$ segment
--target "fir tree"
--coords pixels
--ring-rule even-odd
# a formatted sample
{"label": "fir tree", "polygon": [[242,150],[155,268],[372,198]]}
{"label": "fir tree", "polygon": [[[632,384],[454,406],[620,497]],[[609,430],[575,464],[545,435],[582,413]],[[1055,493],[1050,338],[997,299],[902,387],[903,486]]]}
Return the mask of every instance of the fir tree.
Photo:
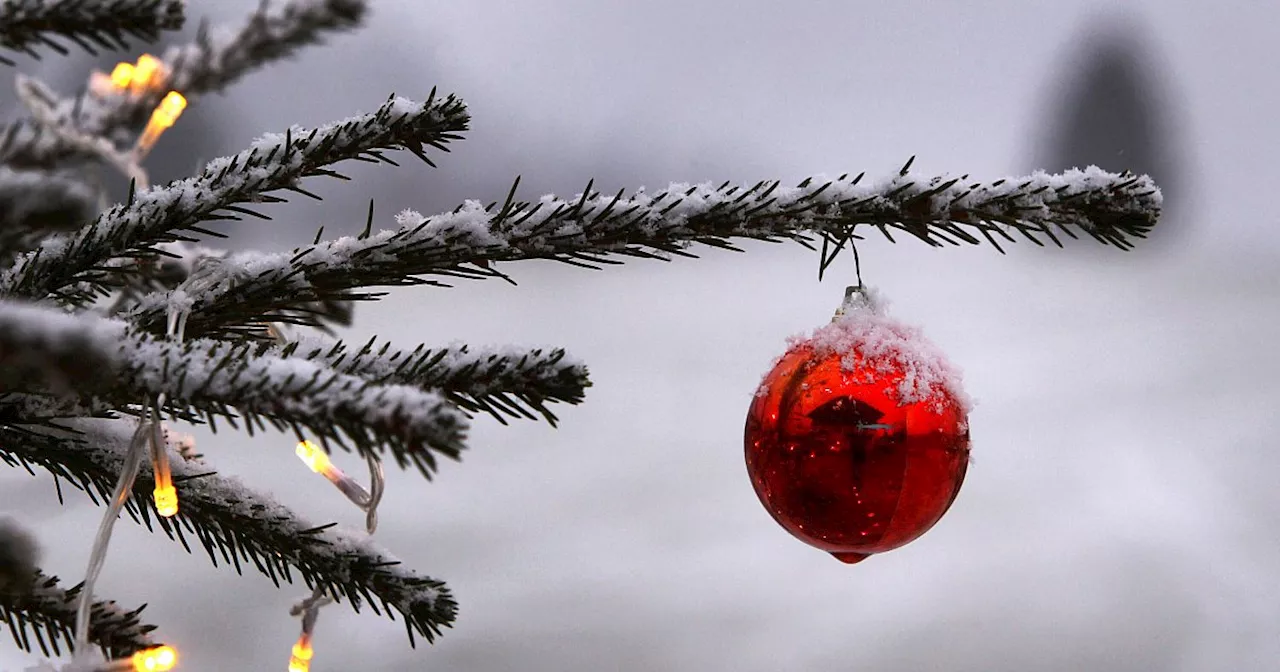
{"label": "fir tree", "polygon": [[[9,122],[0,145],[0,458],[13,468],[40,469],[106,508],[84,582],[73,584],[41,572],[31,539],[14,520],[0,523],[0,610],[18,647],[48,656],[77,652],[70,669],[120,669],[132,655],[155,651],[164,638],[139,612],[94,594],[92,586],[118,513],[218,562],[314,590],[297,611],[305,626],[295,653],[303,670],[309,629],[320,606],[331,601],[403,619],[410,643],[433,640],[452,624],[458,607],[444,582],[401,565],[366,535],[312,522],[217,472],[170,428],[176,421],[293,430],[301,455],[367,512],[367,532],[375,530],[383,462],[430,477],[442,458],[459,459],[474,416],[556,422],[555,405],[580,403],[589,384],[586,366],[563,351],[340,342],[329,329],[350,323],[352,302],[379,298],[377,287],[508,277],[515,261],[545,258],[594,269],[628,257],[660,259],[689,255],[699,245],[735,250],[734,240],[794,241],[818,251],[822,269],[865,234],[946,245],[1060,244],[1063,237],[1084,237],[1126,250],[1151,229],[1160,213],[1161,194],[1148,177],[1089,169],[985,181],[960,177],[916,177],[908,168],[874,181],[851,175],[809,178],[798,184],[672,184],[655,192],[601,194],[590,185],[574,197],[520,200],[517,178],[507,194],[430,216],[406,210],[392,222],[377,222],[371,206],[362,234],[329,239],[320,233],[288,254],[226,253],[201,244],[219,236],[218,222],[254,216],[291,194],[314,198],[304,178],[342,177],[337,166],[350,160],[393,164],[392,151],[406,151],[431,165],[469,130],[468,109],[459,97],[432,91],[419,101],[392,96],[372,112],[316,128],[288,128],[181,181],[150,186],[142,164],[147,151],[189,103],[332,33],[358,27],[368,10],[365,0],[288,0],[265,3],[239,30],[201,31],[195,42],[91,78],[84,94],[65,98],[37,80],[18,76],[26,116]],[[0,7],[0,43],[17,53],[64,52],[67,41],[89,50],[130,48],[127,38],[150,40],[185,23],[182,0],[9,0]],[[335,449],[365,457],[372,477],[368,489],[328,464],[326,454]],[[126,200],[105,208],[98,173],[120,170],[133,180]]]}

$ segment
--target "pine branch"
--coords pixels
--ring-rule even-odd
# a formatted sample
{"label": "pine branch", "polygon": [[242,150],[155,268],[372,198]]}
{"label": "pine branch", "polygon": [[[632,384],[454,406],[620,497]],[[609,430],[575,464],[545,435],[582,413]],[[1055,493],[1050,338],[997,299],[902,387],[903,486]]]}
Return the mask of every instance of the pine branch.
{"label": "pine branch", "polygon": [[273,62],[291,57],[302,47],[322,43],[327,35],[334,32],[353,30],[362,24],[367,10],[367,0],[293,0],[282,2],[263,1],[239,31],[209,29],[208,24],[202,24],[194,42],[167,50],[161,58],[169,72],[165,87],[133,96],[114,98],[100,109],[92,122],[92,129],[99,135],[134,134],[144,126],[152,111],[169,90],[178,91],[192,101],[204,94],[221,91],[244,76]]}
{"label": "pine branch", "polygon": [[[284,2],[263,2],[242,28],[236,31],[225,29],[212,30],[203,24],[194,43],[168,49],[161,59],[168,71],[166,87],[127,96],[87,97],[61,101],[57,106],[61,116],[86,133],[122,142],[130,142],[146,123],[152,111],[168,91],[177,90],[192,101],[202,94],[222,90],[243,76],[274,61],[290,57],[301,47],[321,43],[330,33],[354,29],[362,23],[367,9],[367,0],[292,0]],[[26,118],[9,125],[0,144],[0,160],[20,167],[46,167],[65,164],[70,159],[83,157],[77,148],[68,146]]]}
{"label": "pine branch", "polygon": [[[57,578],[37,572],[30,585],[21,591],[0,595],[0,621],[5,622],[17,646],[23,651],[33,652],[33,642],[45,657],[59,656],[73,648],[76,612],[80,585],[67,589],[61,588]],[[100,648],[110,658],[120,658],[155,645],[150,635],[156,626],[141,623],[140,614],[146,605],[125,612],[113,602],[95,601],[91,608],[89,641]]]}
{"label": "pine branch", "polygon": [[397,384],[440,390],[450,402],[468,411],[488,413],[505,425],[507,417],[536,419],[535,412],[553,425],[558,420],[546,404],[553,402],[580,404],[590,383],[585,364],[568,357],[563,349],[473,348],[461,343],[433,350],[421,345],[410,351],[394,350],[387,342],[375,348],[376,339],[371,339],[360,348],[352,348],[347,343],[305,336],[282,348],[271,348],[284,354],[323,362],[338,371],[383,384]]}
{"label": "pine branch", "polygon": [[180,344],[133,336],[122,343],[124,366],[109,388],[100,392],[98,397],[119,406],[163,393],[168,397],[168,408],[183,414],[202,416],[213,425],[218,417],[230,420],[233,427],[237,416],[243,419],[250,434],[269,423],[278,429],[292,429],[301,438],[309,435],[367,455],[376,455],[384,448],[402,468],[412,465],[428,478],[437,465],[435,454],[458,459],[467,427],[466,417],[439,395],[407,385],[373,383],[361,377],[340,373],[322,364],[302,359],[253,354],[253,345],[200,340]]}
{"label": "pine branch", "polygon": [[[213,563],[233,566],[239,574],[249,564],[278,585],[301,578],[309,588],[320,584],[334,598],[346,598],[357,613],[365,605],[394,619],[394,611],[402,615],[412,644],[417,635],[430,642],[456,618],[456,603],[444,583],[413,572],[362,533],[347,533],[331,525],[313,525],[268,497],[253,492],[233,478],[219,476],[201,462],[189,462],[174,455],[171,463],[181,510],[174,518],[156,518],[144,502],[149,502],[154,484],[147,469],[140,473],[125,511],[152,532],[156,523],[167,536],[192,551],[186,535],[194,535]],[[114,420],[78,420],[66,424],[76,435],[0,425],[0,459],[26,467],[38,466],[86,493],[96,504],[108,500],[133,430],[131,423]]]}
{"label": "pine branch", "polygon": [[15,170],[0,166],[0,266],[5,266],[14,255],[29,250],[42,239],[54,233],[74,230],[91,221],[98,211],[99,190],[74,171]]}
{"label": "pine branch", "polygon": [[437,101],[434,91],[424,104],[393,96],[378,111],[310,130],[293,129],[282,135],[268,135],[240,154],[210,162],[200,175],[134,194],[128,203],[115,206],[75,233],[49,238],[37,249],[20,257],[0,278],[0,295],[40,298],[50,295],[73,304],[85,304],[118,283],[122,268],[105,266],[107,261],[119,257],[154,257],[157,244],[188,239],[192,233],[210,233],[199,225],[221,219],[238,219],[236,213],[261,216],[238,205],[249,202],[275,202],[284,200],[266,193],[284,188],[307,194],[297,185],[301,178],[322,175],[342,177],[327,166],[349,159],[390,162],[381,152],[394,149],[409,150],[433,166],[423,151],[427,145],[443,150],[467,128],[469,119],[463,102],[451,96]]}
{"label": "pine branch", "polygon": [[216,33],[202,26],[195,42],[167,51],[162,60],[171,66],[170,88],[192,95],[222,90],[243,76],[272,62],[289,58],[302,47],[322,43],[329,33],[352,30],[361,26],[368,10],[368,0],[294,0],[283,2],[272,2],[264,0],[242,28],[234,33],[227,31]]}
{"label": "pine branch", "polygon": [[0,300],[0,389],[7,393],[55,391],[65,393],[74,388],[97,384],[104,379],[111,379],[119,369],[118,342],[124,336],[126,324],[118,322],[110,322],[86,315],[76,315],[38,305]]}
{"label": "pine branch", "polygon": [[[1014,243],[1013,232],[1041,246],[1040,235],[1060,245],[1058,234],[1076,237],[1080,232],[1124,250],[1153,227],[1160,213],[1161,194],[1151,179],[1093,169],[1054,175],[1040,174],[983,184],[939,177],[922,181],[900,174],[876,186],[862,186],[859,178],[808,179],[795,188],[783,188],[776,182],[740,187],[674,184],[653,198],[641,191],[627,198],[588,191],[568,200],[545,195],[537,204],[513,201],[515,186],[502,206],[469,201],[452,212],[428,217],[407,210],[398,217],[399,229],[337,239],[282,254],[233,254],[205,284],[205,292],[184,294],[192,309],[195,333],[228,331],[303,301],[377,298],[378,294],[351,292],[354,288],[441,283],[416,277],[507,278],[487,263],[528,259],[551,259],[582,266],[613,262],[610,255],[665,259],[669,255],[694,256],[686,250],[694,242],[732,250],[731,238],[770,240],[791,239],[807,245],[813,232],[837,241],[837,248],[860,236],[856,227],[875,228],[892,242],[894,230],[934,245],[988,242],[1002,251],[998,238]],[[143,298],[131,317],[144,328],[155,331],[174,296],[161,294]]]}
{"label": "pine branch", "polygon": [[6,392],[76,391],[79,399],[70,401],[48,400],[51,407],[42,417],[77,415],[126,408],[162,394],[167,398],[167,409],[185,418],[201,416],[213,425],[219,416],[234,425],[241,418],[250,433],[268,424],[358,451],[361,455],[376,455],[385,448],[402,468],[412,465],[428,478],[437,465],[436,454],[458,459],[468,423],[462,413],[438,394],[405,384],[382,384],[332,369],[321,362],[254,352],[255,344],[197,340],[182,343],[129,333],[125,322],[103,319],[90,314],[69,314],[36,306],[0,301],[0,370],[5,374]]}
{"label": "pine branch", "polygon": [[[38,59],[37,46],[46,46],[63,55],[70,52],[50,36],[60,36],[73,42],[91,54],[97,55],[96,47],[107,50],[128,49],[127,37],[135,37],[149,42],[155,40],[161,31],[180,29],[184,23],[185,0],[5,0],[0,6],[0,47],[21,52]],[[0,56],[0,64],[13,65],[13,61]]]}

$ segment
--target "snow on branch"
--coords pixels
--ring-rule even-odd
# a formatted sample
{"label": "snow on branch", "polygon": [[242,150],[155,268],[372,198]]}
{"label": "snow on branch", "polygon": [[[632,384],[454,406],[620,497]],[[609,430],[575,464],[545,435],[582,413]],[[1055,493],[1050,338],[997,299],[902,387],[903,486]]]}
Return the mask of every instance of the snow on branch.
{"label": "snow on branch", "polygon": [[239,214],[263,217],[237,204],[249,202],[284,200],[266,193],[284,188],[311,196],[298,185],[301,178],[319,175],[341,176],[326,167],[348,159],[389,162],[381,152],[394,149],[409,150],[430,164],[424,146],[447,151],[446,145],[468,127],[469,118],[464,103],[452,96],[437,100],[435,90],[424,104],[393,96],[375,112],[312,129],[293,128],[285,133],[266,136],[240,154],[211,161],[200,175],[133,194],[128,203],[118,204],[78,231],[49,238],[0,275],[0,294],[40,298],[51,294],[62,300],[83,304],[102,292],[123,269],[104,267],[109,259],[125,256],[149,257],[156,255],[155,245],[207,232],[200,224],[221,219],[237,219]]}
{"label": "snow on branch", "polygon": [[[91,409],[124,408],[164,394],[168,409],[185,417],[202,416],[213,424],[217,418],[242,419],[250,432],[266,424],[308,435],[371,456],[385,448],[402,468],[412,465],[429,478],[436,465],[436,453],[456,460],[461,451],[467,427],[466,415],[439,394],[404,384],[382,384],[338,371],[319,361],[254,353],[257,344],[199,340],[182,343],[129,333],[125,322],[13,302],[0,302],[0,381],[8,392],[74,391]],[[63,402],[65,416],[86,412],[80,400]]]}
{"label": "snow on branch", "polygon": [[0,166],[0,257],[7,260],[17,253],[31,249],[37,242],[54,232],[74,230],[92,221],[98,210],[99,190],[74,171],[18,170]]}
{"label": "snow on branch", "polygon": [[[468,201],[451,212],[428,217],[407,210],[398,217],[399,228],[328,241],[282,254],[231,255],[201,293],[187,295],[198,331],[234,328],[304,301],[377,298],[377,294],[352,293],[353,288],[439,283],[418,278],[427,275],[468,278],[505,277],[487,262],[545,258],[586,266],[610,262],[609,254],[662,259],[670,255],[692,256],[686,249],[695,242],[734,250],[729,238],[810,240],[810,233],[842,241],[860,237],[857,227],[875,228],[892,242],[895,231],[918,238],[931,245],[979,243],[984,239],[999,249],[997,238],[1015,242],[1014,233],[1041,245],[1040,235],[1059,244],[1058,234],[1074,237],[1081,233],[1125,249],[1150,229],[1160,214],[1161,194],[1150,178],[1088,169],[1053,175],[1042,173],[984,184],[940,177],[921,181],[901,173],[877,185],[864,185],[858,178],[809,179],[790,189],[773,182],[748,187],[674,184],[654,197],[641,190],[629,197],[587,191],[567,200],[548,195],[533,203],[513,201],[515,187],[502,205]],[[153,329],[161,322],[173,295],[155,295],[140,301],[133,318]]]}
{"label": "snow on branch", "polygon": [[[278,585],[301,578],[308,587],[321,586],[332,596],[347,599],[356,612],[366,605],[376,613],[403,616],[411,643],[417,635],[430,642],[453,622],[457,605],[444,583],[411,571],[362,532],[348,532],[329,525],[314,525],[265,495],[256,493],[235,479],[214,474],[203,462],[189,462],[175,455],[171,461],[181,507],[174,518],[155,518],[149,506],[135,503],[149,501],[154,485],[148,470],[142,470],[133,487],[133,498],[125,507],[134,520],[152,530],[157,522],[167,537],[192,550],[186,535],[194,535],[213,563],[233,566],[238,573],[249,564]],[[127,421],[77,419],[66,424],[71,433],[20,434],[0,426],[0,459],[42,467],[86,493],[96,503],[107,500],[124,459],[134,427]]]}
{"label": "snow on branch", "polygon": [[[59,116],[88,135],[128,142],[145,125],[152,111],[168,91],[176,90],[189,99],[225,88],[241,77],[274,61],[292,56],[300,47],[321,42],[328,34],[359,27],[367,10],[367,0],[292,0],[283,2],[263,2],[243,27],[210,29],[203,25],[194,43],[168,49],[160,59],[166,74],[165,86],[127,96],[92,96],[63,100],[56,105]],[[81,149],[69,145],[56,135],[44,132],[28,118],[10,124],[0,148],[0,160],[18,166],[52,166],[84,154]],[[119,0],[145,5],[148,0]]]}
{"label": "snow on branch", "polygon": [[53,390],[68,391],[74,387],[97,384],[120,368],[116,350],[126,327],[124,323],[104,320],[93,315],[73,314],[50,307],[11,301],[0,301],[0,387],[8,392]]}
{"label": "snow on branch", "polygon": [[165,393],[169,409],[203,415],[212,425],[218,416],[229,419],[243,418],[249,431],[269,423],[279,429],[292,428],[300,437],[311,436],[368,455],[377,455],[381,447],[387,449],[400,467],[414,466],[428,478],[436,466],[435,452],[456,460],[462,449],[468,422],[463,413],[438,394],[407,385],[373,383],[358,376],[341,373],[321,363],[300,358],[255,354],[251,343],[236,344],[198,339],[182,344],[143,337],[124,338],[120,349],[123,365],[113,388],[100,394],[124,403]]}
{"label": "snow on branch", "polygon": [[[77,603],[80,585],[64,590],[57,578],[37,572],[30,585],[19,591],[0,594],[0,621],[5,622],[18,648],[29,653],[37,646],[45,657],[63,655],[64,647],[68,652],[73,648]],[[140,614],[145,606],[126,612],[111,601],[96,601],[92,604],[89,641],[101,648],[104,654],[111,658],[124,657],[154,644],[150,636],[155,626],[141,623]]]}
{"label": "snow on branch", "polygon": [[410,351],[395,350],[387,342],[375,347],[376,339],[371,339],[358,349],[341,342],[307,335],[280,349],[283,353],[323,362],[341,372],[385,384],[403,384],[441,391],[449,401],[466,410],[488,413],[505,424],[505,417],[536,419],[535,412],[554,425],[557,419],[547,406],[549,402],[580,403],[589,384],[586,365],[568,356],[563,349],[521,349],[512,346],[476,348],[461,343],[434,349],[421,345]]}
{"label": "snow on branch", "polygon": [[[38,59],[37,46],[46,46],[64,55],[69,51],[51,37],[58,36],[74,42],[89,53],[97,55],[95,47],[105,49],[128,49],[126,37],[135,37],[147,41],[155,40],[161,31],[180,29],[184,22],[185,0],[6,0],[0,7],[0,47],[25,53]],[[13,61],[0,56],[0,62],[13,66]]]}
{"label": "snow on branch", "polygon": [[192,95],[221,90],[244,75],[271,62],[290,57],[301,47],[319,43],[331,32],[351,30],[360,26],[368,9],[368,0],[293,0],[284,2],[263,2],[241,29],[211,31],[203,27],[194,43],[167,50],[162,59],[171,69],[170,88]]}

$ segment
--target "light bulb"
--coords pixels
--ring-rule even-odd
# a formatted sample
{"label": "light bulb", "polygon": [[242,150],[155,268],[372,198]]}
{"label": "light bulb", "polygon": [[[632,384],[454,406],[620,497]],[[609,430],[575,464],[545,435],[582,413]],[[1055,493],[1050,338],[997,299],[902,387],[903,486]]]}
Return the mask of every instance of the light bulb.
{"label": "light bulb", "polygon": [[332,469],[332,466],[328,456],[317,444],[309,440],[299,442],[295,451],[299,458],[313,471],[318,473],[322,473],[328,476],[328,471]]}
{"label": "light bulb", "polygon": [[110,76],[112,85],[119,89],[127,89],[133,80],[135,69],[133,65],[129,63],[121,62],[116,65]]}
{"label": "light bulb", "polygon": [[185,97],[177,91],[170,91],[161,101],[154,110],[148,123],[137,143],[135,150],[140,157],[148,152],[165,130],[172,127],[184,110],[187,104]]}
{"label": "light bulb", "polygon": [[159,515],[165,517],[173,517],[178,511],[178,500],[176,490],[171,484],[166,487],[157,487],[153,493],[156,510]]}
{"label": "light bulb", "polygon": [[311,647],[309,638],[304,633],[292,647],[291,655],[288,668],[288,672],[308,672],[310,661],[313,656],[313,650]]}
{"label": "light bulb", "polygon": [[160,646],[136,652],[131,659],[133,672],[168,672],[176,667],[178,658],[176,650],[168,646]]}

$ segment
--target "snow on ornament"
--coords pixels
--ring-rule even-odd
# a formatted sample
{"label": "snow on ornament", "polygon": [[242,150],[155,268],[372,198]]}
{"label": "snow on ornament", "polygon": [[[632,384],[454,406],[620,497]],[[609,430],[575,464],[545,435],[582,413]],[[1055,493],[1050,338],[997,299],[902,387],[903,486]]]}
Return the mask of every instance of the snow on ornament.
{"label": "snow on ornament", "polygon": [[963,482],[969,459],[968,401],[961,388],[957,371],[918,331],[886,316],[881,301],[867,288],[851,287],[834,319],[805,339],[791,339],[788,349],[762,381],[748,412],[745,431],[746,464],[755,492],[772,517],[791,534],[849,564],[912,542],[932,527],[951,506]]}

